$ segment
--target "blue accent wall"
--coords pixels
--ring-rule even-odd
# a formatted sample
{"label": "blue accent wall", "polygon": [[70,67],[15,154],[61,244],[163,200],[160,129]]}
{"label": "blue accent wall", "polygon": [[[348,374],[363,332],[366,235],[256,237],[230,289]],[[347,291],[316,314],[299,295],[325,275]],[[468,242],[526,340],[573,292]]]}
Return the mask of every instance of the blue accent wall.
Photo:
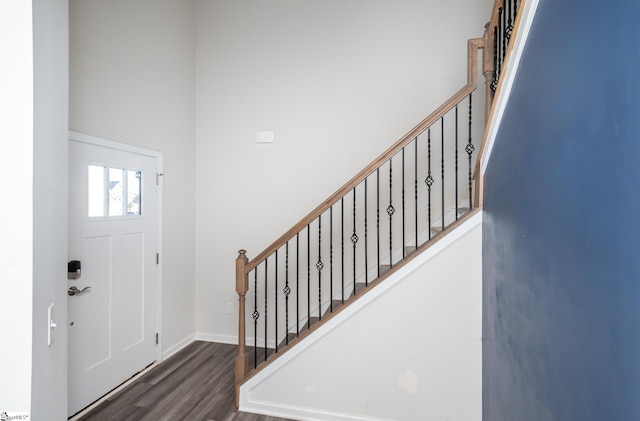
{"label": "blue accent wall", "polygon": [[485,177],[483,255],[483,421],[557,420],[562,421],[640,421],[640,1],[541,0]]}

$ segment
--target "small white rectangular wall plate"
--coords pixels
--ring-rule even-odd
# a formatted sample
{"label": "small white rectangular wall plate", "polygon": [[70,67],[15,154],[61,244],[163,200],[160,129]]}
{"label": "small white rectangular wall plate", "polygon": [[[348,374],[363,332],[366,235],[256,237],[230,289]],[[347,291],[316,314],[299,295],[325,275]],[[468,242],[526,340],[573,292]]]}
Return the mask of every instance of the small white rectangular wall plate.
{"label": "small white rectangular wall plate", "polygon": [[259,143],[274,143],[275,139],[275,132],[271,131],[260,131],[256,132],[256,142]]}

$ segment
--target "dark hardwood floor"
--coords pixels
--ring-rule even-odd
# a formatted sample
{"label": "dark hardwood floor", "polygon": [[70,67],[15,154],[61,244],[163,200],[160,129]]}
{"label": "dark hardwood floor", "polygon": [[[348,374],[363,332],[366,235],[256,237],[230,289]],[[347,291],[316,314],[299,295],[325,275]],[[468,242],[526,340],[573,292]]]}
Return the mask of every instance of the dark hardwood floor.
{"label": "dark hardwood floor", "polygon": [[112,397],[83,417],[80,421],[99,420],[147,420],[151,421],[168,420],[218,421],[288,421],[283,418],[271,417],[239,412],[234,413],[234,359],[237,346],[204,342],[194,342],[147,373],[125,389]]}

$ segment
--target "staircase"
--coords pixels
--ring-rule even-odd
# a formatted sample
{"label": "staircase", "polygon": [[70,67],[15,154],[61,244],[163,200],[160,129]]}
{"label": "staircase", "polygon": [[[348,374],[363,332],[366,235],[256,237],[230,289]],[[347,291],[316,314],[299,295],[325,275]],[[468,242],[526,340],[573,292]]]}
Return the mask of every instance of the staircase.
{"label": "staircase", "polygon": [[[236,290],[239,296],[239,343],[236,361],[236,408],[238,407],[240,386],[352,304],[479,212],[481,204],[482,181],[477,168],[483,145],[484,127],[507,55],[508,42],[514,32],[519,0],[497,0],[483,37],[468,41],[468,79],[466,85],[342,187],[263,251],[250,260],[245,250],[240,250],[236,263]],[[486,92],[478,93],[478,50],[484,50],[482,70]]]}

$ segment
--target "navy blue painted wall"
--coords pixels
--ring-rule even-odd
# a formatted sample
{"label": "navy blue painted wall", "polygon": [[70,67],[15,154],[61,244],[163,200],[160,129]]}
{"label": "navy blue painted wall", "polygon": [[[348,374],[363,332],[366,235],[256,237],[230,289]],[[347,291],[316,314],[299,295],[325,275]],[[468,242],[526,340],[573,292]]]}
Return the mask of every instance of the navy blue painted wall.
{"label": "navy blue painted wall", "polygon": [[541,0],[485,178],[483,329],[483,420],[488,421],[555,420],[597,421],[640,420],[640,2],[635,0]]}

